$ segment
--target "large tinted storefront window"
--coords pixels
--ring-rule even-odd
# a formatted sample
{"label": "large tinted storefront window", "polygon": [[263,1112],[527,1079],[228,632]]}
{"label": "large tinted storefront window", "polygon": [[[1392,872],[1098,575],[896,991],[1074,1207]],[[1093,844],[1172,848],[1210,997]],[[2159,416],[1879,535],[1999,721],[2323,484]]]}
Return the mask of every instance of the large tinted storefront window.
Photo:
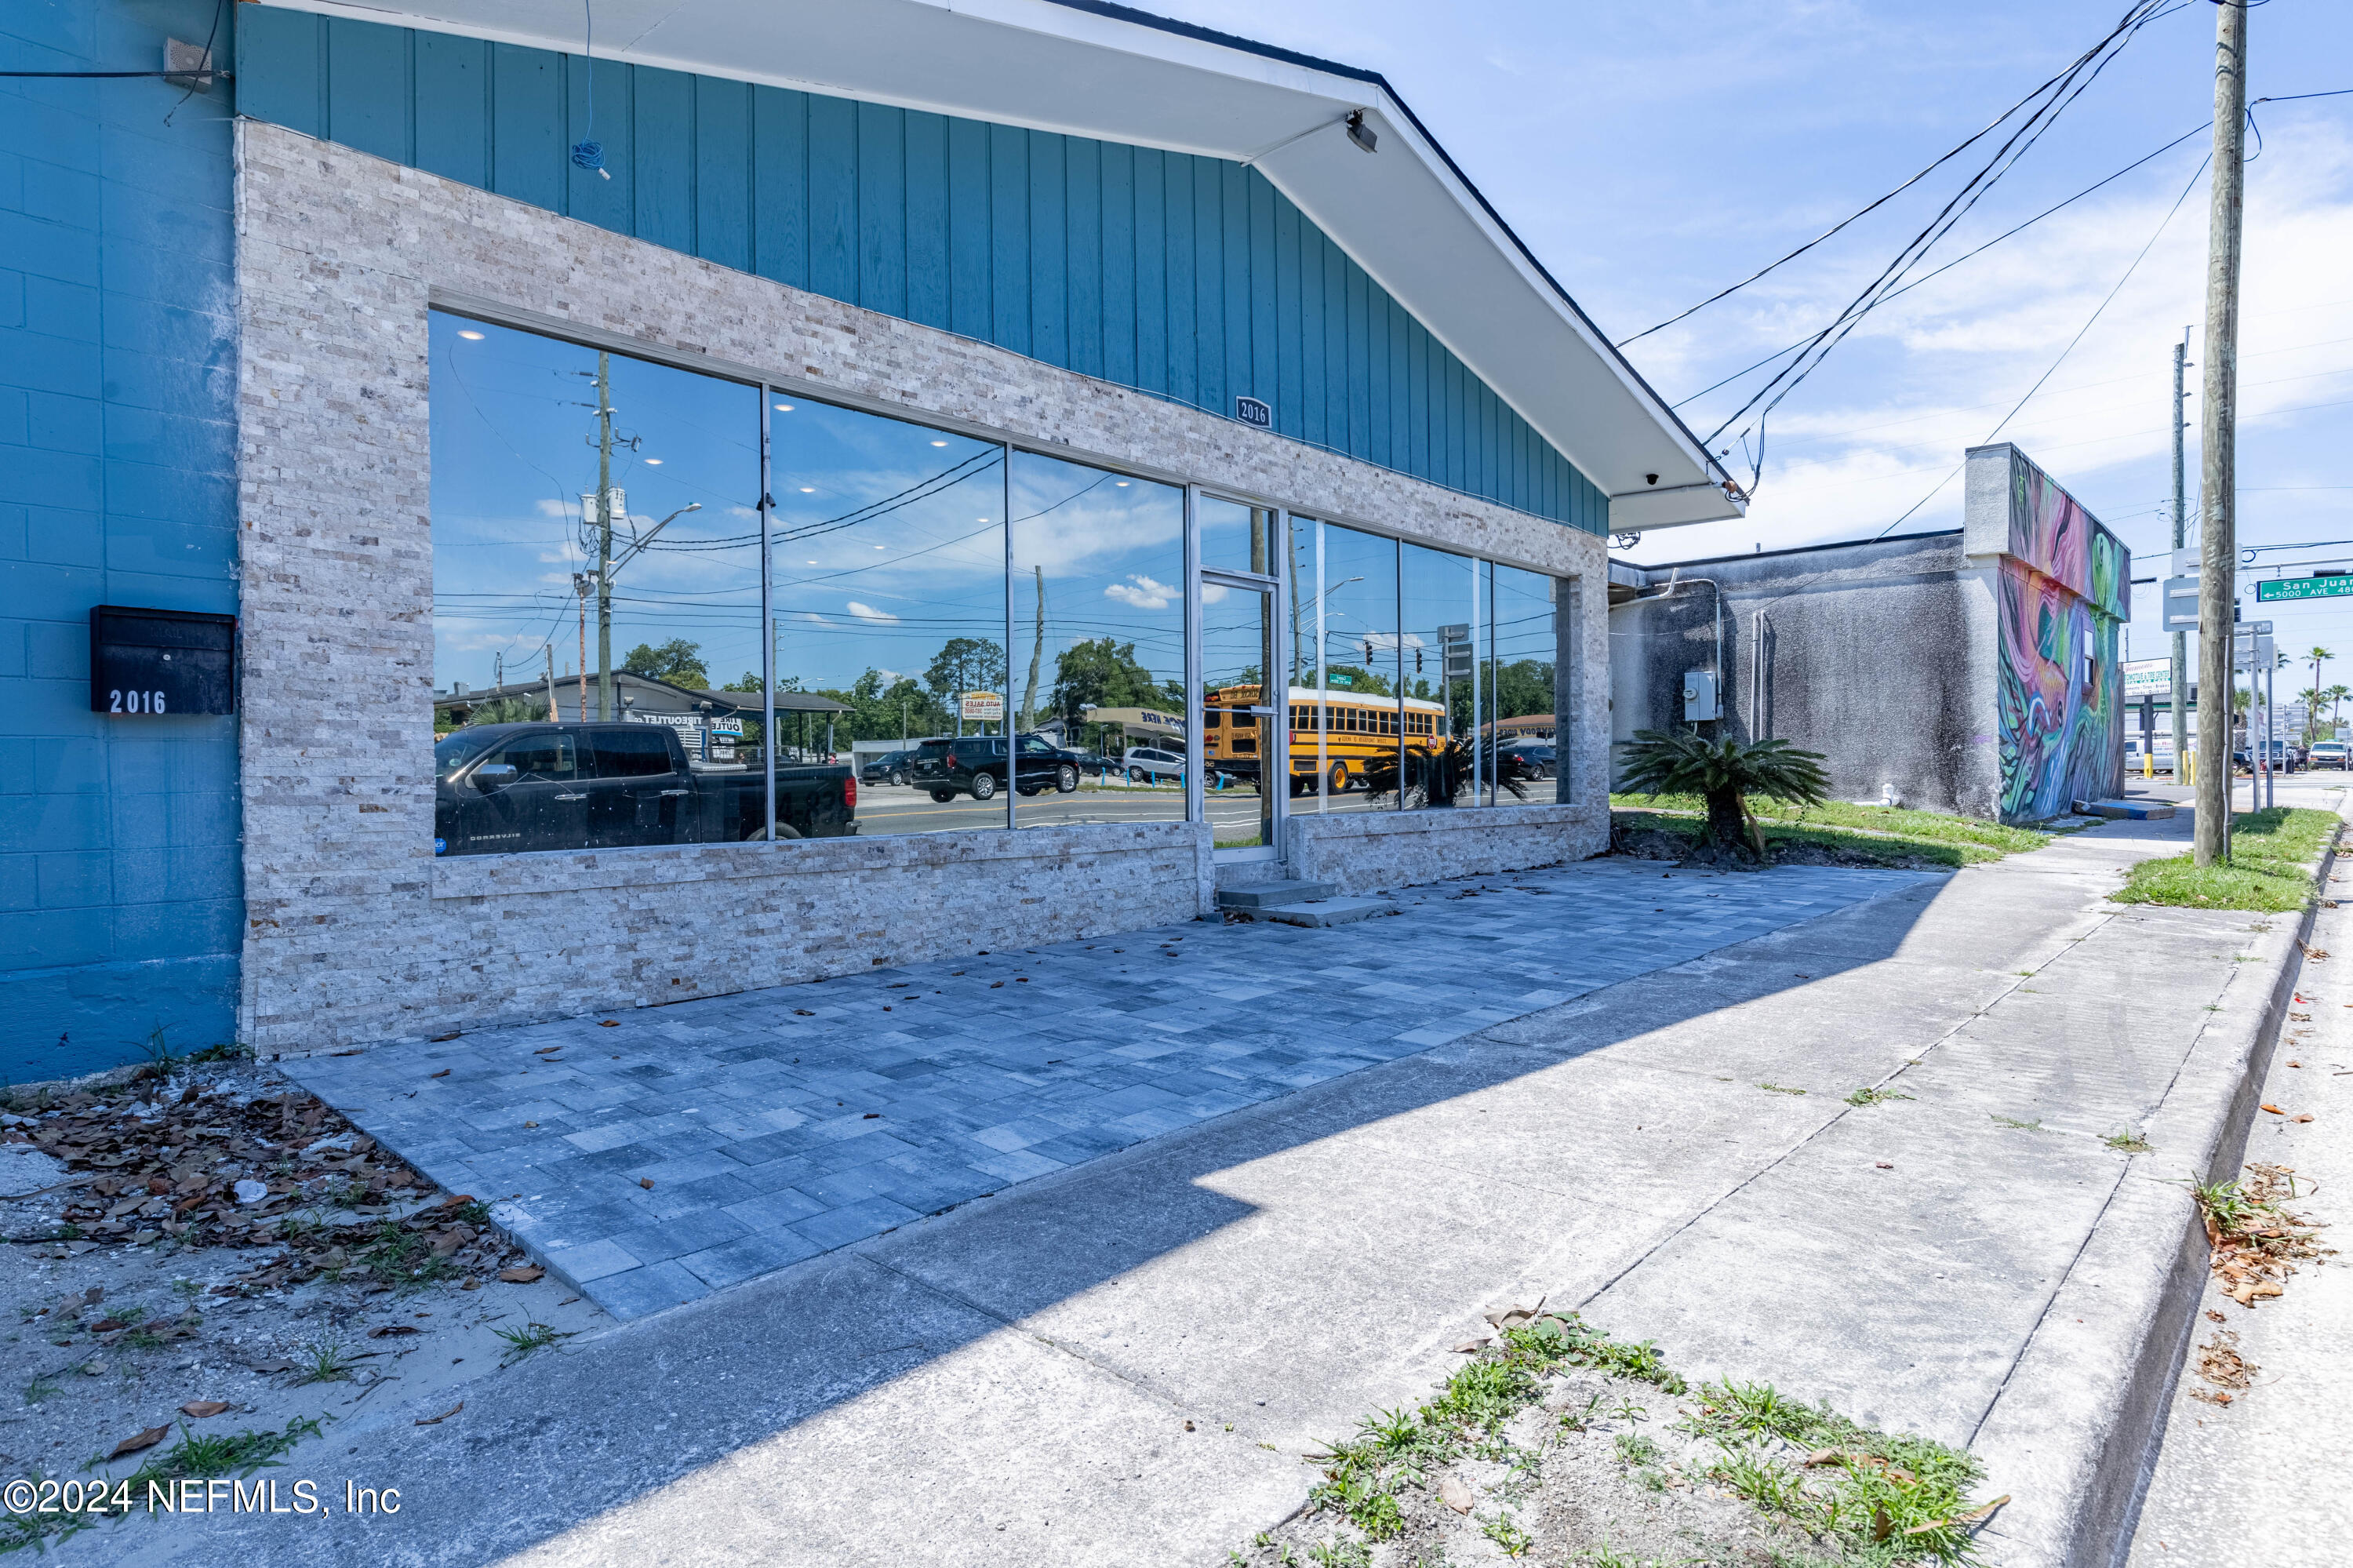
{"label": "large tinted storefront window", "polygon": [[[457,854],[719,841],[761,835],[768,821],[756,712],[760,674],[760,392],[750,387],[437,312],[429,320],[438,853]],[[799,800],[785,813],[800,833],[844,832],[848,804],[838,792]]]}
{"label": "large tinted storefront window", "polygon": [[772,492],[776,501],[773,594],[780,703],[811,694],[841,710],[797,719],[786,743],[859,758],[858,831],[861,836],[1008,827],[1005,471],[1001,446],[886,417],[776,394],[770,397]]}
{"label": "large tinted storefront window", "polygon": [[1184,751],[1184,493],[1177,488],[1030,453],[1015,452],[1012,461],[1013,715],[1019,772],[1015,810],[1018,824],[1183,821],[1186,813],[1182,779],[1158,760]]}
{"label": "large tinted storefront window", "polygon": [[1293,519],[1286,574],[1300,585],[1291,595],[1298,624],[1293,644],[1306,651],[1297,668],[1292,715],[1294,768],[1308,797],[1296,809],[1330,811],[1390,809],[1397,804],[1401,756],[1400,654],[1403,640],[1398,617],[1398,544],[1394,540],[1304,519]]}
{"label": "large tinted storefront window", "polygon": [[1557,683],[1564,629],[1559,625],[1559,580],[1546,575],[1496,564],[1492,568],[1492,633],[1482,700],[1493,739],[1488,788],[1496,805],[1546,804],[1567,801],[1564,705]]}
{"label": "large tinted storefront window", "polygon": [[1402,763],[1400,803],[1409,809],[1475,804],[1479,768],[1473,637],[1482,619],[1472,558],[1413,545],[1400,546],[1401,632],[1400,638]]}

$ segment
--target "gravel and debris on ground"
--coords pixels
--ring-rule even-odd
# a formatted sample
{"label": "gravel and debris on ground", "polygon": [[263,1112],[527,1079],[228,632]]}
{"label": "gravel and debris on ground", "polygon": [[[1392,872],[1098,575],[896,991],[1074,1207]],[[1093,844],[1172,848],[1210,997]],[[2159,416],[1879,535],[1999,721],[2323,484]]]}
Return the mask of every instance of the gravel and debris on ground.
{"label": "gravel and debris on ground", "polygon": [[[154,1069],[128,1082],[11,1095],[0,1115],[0,1474],[84,1481],[234,1474],[422,1397],[463,1398],[460,1385],[539,1350],[560,1348],[609,1321],[532,1263],[491,1225],[475,1195],[444,1192],[274,1069],[233,1059]],[[0,1517],[0,1551],[50,1540],[96,1521],[96,1516]]]}

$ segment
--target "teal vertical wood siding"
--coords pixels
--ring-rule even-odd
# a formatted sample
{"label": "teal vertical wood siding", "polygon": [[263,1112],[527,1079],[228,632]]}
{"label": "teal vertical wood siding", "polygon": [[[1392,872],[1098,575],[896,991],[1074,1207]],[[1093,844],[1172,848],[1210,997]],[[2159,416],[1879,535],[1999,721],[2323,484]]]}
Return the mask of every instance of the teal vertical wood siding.
{"label": "teal vertical wood siding", "polygon": [[[1271,403],[1277,432],[1597,534],[1607,532],[1607,499],[1254,169],[1217,160],[272,7],[237,6],[239,111],[798,288],[946,330],[1229,418],[1240,395]],[[610,181],[570,164],[569,146],[590,136],[603,144]]]}

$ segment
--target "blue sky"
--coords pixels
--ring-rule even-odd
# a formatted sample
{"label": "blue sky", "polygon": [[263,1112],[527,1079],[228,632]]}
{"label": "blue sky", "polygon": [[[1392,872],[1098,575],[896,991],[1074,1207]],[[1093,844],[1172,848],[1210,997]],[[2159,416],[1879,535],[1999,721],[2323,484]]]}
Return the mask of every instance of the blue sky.
{"label": "blue sky", "polygon": [[[1670,0],[1616,6],[1501,1],[1441,6],[1392,0],[1151,0],[1164,14],[1382,71],[1605,333],[1622,339],[1733,282],[1896,185],[2058,69],[2111,26],[2126,0],[2000,0],[1966,5]],[[2157,233],[2131,280],[2000,438],[2017,440],[2139,553],[2168,548],[2169,346],[2203,316],[2206,212],[2203,180],[2158,234],[2207,149],[2199,137],[1878,313],[1776,414],[1763,483],[1746,521],[1651,534],[1631,555],[1651,562],[1871,535],[1926,497],[2044,373]],[[2263,154],[2249,164],[2239,464],[2242,544],[2353,538],[2353,477],[2340,462],[2353,423],[2353,97],[2259,108]],[[2211,116],[2214,9],[2200,2],[2152,23],[1931,260],[1951,256],[2106,176]],[[1817,328],[1862,287],[1958,184],[1931,180],[1768,281],[1628,350],[1640,370],[1672,401]],[[2353,8],[2337,0],[2274,0],[2251,13],[2251,97],[2353,88]],[[2284,609],[2275,615],[2283,651],[2328,641],[2353,668],[2353,599]],[[1953,525],[1960,514],[1957,481],[1913,513],[1903,532]],[[2162,654],[2150,593],[2138,589],[2132,654]],[[1703,435],[1740,401],[1719,393],[1683,410]],[[2189,469],[2195,492],[2197,402],[2192,398]]]}

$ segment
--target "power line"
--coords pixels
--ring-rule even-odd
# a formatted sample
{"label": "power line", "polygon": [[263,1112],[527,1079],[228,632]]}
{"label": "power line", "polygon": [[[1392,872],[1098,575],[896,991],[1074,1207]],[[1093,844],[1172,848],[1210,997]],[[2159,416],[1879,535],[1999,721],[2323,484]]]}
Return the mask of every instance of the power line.
{"label": "power line", "polygon": [[[1988,446],[2048,381],[2114,301],[2154,246],[2211,163],[2211,154],[2200,165],[2132,263],[2059,355],[1979,444]],[[1880,532],[1880,538],[1926,505],[1962,468],[1957,467],[1931,491]]]}
{"label": "power line", "polygon": [[[1883,304],[1922,285],[2140,167],[2184,142],[2211,132],[2211,124],[2203,123],[2063,200],[1902,287],[1889,291],[1879,302]],[[1678,409],[1804,346],[1806,340],[1800,340],[1672,405]]]}
{"label": "power line", "polygon": [[[2071,67],[2047,101],[2040,105],[1929,222],[1832,322],[1799,350],[1799,355],[1710,433],[1704,444],[1711,446],[1736,419],[1764,403],[1755,426],[1759,442],[1753,461],[1751,492],[1761,476],[1764,456],[1764,421],[1886,297],[1892,285],[1923,260],[1931,249],[2009,172],[2121,53],[2122,44],[2155,16],[2171,13],[2149,11],[2148,1],[2133,7],[2116,31]],[[2087,73],[2083,68],[2096,57]]]}
{"label": "power line", "polygon": [[1815,238],[1748,276],[1670,318],[1620,341],[1616,346],[1622,348],[1678,322],[1753,283],[1818,246],[1891,200],[1989,134],[2045,93],[2071,79],[2084,65],[2124,35],[2156,18],[2146,14],[2156,0],[2137,0],[2106,36],[2061,72],[2034,88],[1977,132],[1959,143],[1905,181]]}

